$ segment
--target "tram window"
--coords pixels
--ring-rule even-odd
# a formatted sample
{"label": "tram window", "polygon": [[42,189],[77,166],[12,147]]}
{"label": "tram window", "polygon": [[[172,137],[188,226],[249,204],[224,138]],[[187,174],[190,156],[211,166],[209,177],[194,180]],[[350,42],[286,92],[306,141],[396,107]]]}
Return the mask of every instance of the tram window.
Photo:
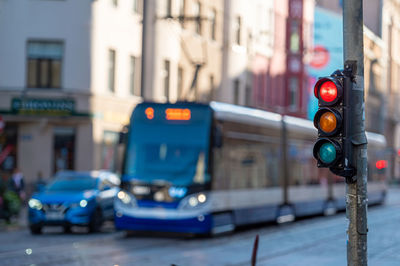
{"label": "tram window", "polygon": [[257,142],[246,142],[238,140],[225,140],[226,144],[218,154],[214,157],[215,166],[213,187],[217,189],[234,189],[257,188],[270,187],[279,185],[279,162],[278,147]]}
{"label": "tram window", "polygon": [[387,171],[387,165],[377,165],[378,160],[380,162],[386,161],[384,152],[373,147],[369,147],[368,150],[368,172],[367,170],[368,181],[381,181],[386,179]]}
{"label": "tram window", "polygon": [[318,172],[315,167],[315,163],[312,157],[312,143],[305,141],[297,140],[290,143],[288,149],[288,162],[290,166],[289,170],[290,180],[290,185],[298,186],[301,185],[315,185],[321,183],[318,177]]}

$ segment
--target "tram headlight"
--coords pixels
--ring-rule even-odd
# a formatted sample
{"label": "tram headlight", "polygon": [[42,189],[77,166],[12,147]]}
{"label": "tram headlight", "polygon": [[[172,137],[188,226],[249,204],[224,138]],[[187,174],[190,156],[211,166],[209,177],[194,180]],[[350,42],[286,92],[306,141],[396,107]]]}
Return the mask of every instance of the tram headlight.
{"label": "tram headlight", "polygon": [[30,208],[34,209],[41,210],[43,206],[41,202],[38,200],[33,198],[29,200],[28,204]]}
{"label": "tram headlight", "polygon": [[132,206],[136,206],[136,201],[133,196],[130,195],[124,191],[119,191],[117,195],[117,197],[123,204]]}
{"label": "tram headlight", "polygon": [[179,206],[179,208],[184,209],[198,208],[203,206],[207,202],[207,198],[206,194],[202,193],[200,193],[198,194],[190,195],[184,198],[181,202]]}

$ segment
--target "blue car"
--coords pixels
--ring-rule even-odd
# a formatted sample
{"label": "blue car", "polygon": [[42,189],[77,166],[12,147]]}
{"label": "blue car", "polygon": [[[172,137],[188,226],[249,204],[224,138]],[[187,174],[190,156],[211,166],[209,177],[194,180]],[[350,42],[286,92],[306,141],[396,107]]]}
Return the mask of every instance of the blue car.
{"label": "blue car", "polygon": [[88,226],[90,232],[96,232],[100,230],[104,220],[113,220],[114,211],[113,206],[113,202],[118,190],[120,179],[116,174],[106,171],[74,172],[76,171],[63,171],[57,173],[53,182],[51,183],[41,192],[34,194],[28,202],[29,208],[28,218],[30,230],[32,234],[41,234],[43,226],[63,226],[65,232],[69,232],[72,226]]}

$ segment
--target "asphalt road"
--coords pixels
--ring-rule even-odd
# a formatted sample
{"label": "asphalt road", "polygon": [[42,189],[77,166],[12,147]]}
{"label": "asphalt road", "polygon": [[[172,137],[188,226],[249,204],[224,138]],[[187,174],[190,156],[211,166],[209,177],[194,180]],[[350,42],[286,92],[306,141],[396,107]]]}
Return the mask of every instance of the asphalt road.
{"label": "asphalt road", "polygon": [[[31,235],[27,229],[14,229],[0,232],[0,265],[158,265],[250,265],[250,261],[253,244],[256,235],[260,235],[257,265],[346,265],[346,238],[347,222],[344,212],[330,217],[317,217],[283,225],[266,225],[251,229],[247,228],[230,235],[211,238],[190,238],[167,236],[161,236],[135,235],[127,237],[123,232],[115,232],[111,223],[105,226],[102,233],[92,234],[87,234],[85,228],[75,228],[74,233],[64,234],[61,228],[46,228],[43,235]],[[369,265],[400,265],[400,189],[390,189],[386,205],[369,208],[368,217],[369,231],[368,236],[368,259]]]}

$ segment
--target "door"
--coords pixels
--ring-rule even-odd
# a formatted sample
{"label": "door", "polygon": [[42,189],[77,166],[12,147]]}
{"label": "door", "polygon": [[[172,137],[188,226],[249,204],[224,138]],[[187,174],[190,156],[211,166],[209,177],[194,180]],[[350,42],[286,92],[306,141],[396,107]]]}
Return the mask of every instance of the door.
{"label": "door", "polygon": [[75,148],[75,129],[72,127],[54,127],[54,156],[53,165],[54,173],[61,170],[74,170]]}

